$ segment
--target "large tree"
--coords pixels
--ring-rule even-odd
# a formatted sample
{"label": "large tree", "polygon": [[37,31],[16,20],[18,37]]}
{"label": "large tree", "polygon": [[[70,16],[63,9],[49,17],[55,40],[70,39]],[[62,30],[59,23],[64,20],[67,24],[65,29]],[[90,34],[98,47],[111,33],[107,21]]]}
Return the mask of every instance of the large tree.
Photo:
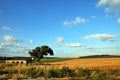
{"label": "large tree", "polygon": [[49,55],[47,54],[54,55],[53,51],[50,47],[43,45],[45,46],[37,47],[34,49],[30,51],[29,52],[30,56],[34,58],[34,60],[38,61],[44,57],[44,55]]}

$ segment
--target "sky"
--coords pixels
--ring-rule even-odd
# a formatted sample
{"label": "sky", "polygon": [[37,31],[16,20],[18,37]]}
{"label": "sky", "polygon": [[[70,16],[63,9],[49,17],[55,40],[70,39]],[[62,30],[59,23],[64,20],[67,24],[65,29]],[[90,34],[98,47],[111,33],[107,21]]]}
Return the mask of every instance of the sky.
{"label": "sky", "polygon": [[46,45],[53,49],[54,53],[54,57],[75,57],[93,55],[102,55],[106,54],[113,55],[120,55],[120,0],[0,0],[0,56],[29,56],[28,52],[38,46]]}

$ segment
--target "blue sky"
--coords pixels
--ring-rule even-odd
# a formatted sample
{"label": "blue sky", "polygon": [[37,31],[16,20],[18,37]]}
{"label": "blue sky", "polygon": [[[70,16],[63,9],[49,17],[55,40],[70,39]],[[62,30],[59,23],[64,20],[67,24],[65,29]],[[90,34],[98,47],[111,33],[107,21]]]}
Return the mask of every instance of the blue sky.
{"label": "blue sky", "polygon": [[96,55],[107,54],[120,55],[120,5],[120,1],[118,0],[90,0],[92,1],[86,0],[0,0],[0,56],[29,56],[28,51],[36,47],[37,46],[47,45],[53,49],[55,55],[53,56],[58,57],[74,57],[90,55]]}

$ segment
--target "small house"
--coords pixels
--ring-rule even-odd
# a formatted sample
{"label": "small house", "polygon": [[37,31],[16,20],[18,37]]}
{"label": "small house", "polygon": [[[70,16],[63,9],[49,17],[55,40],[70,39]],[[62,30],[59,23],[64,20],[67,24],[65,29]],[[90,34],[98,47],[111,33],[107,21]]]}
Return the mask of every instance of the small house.
{"label": "small house", "polygon": [[31,63],[31,59],[25,59],[21,58],[23,59],[19,58],[14,58],[16,59],[12,59],[6,60],[7,65],[8,64],[25,64],[25,65],[29,63],[30,61]]}
{"label": "small house", "polygon": [[6,60],[6,63],[13,64],[27,64],[27,61],[25,60]]}

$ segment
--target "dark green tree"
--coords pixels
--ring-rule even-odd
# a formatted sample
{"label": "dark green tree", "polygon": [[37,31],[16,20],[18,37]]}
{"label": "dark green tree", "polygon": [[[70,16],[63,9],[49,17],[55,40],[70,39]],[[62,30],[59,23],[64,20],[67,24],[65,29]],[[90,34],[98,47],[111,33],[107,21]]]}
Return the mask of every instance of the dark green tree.
{"label": "dark green tree", "polygon": [[54,55],[53,50],[49,47],[45,45],[44,46],[38,47],[37,47],[34,49],[30,51],[29,52],[30,56],[34,58],[34,60],[38,61],[43,58],[44,58],[44,55],[49,55],[47,54]]}

